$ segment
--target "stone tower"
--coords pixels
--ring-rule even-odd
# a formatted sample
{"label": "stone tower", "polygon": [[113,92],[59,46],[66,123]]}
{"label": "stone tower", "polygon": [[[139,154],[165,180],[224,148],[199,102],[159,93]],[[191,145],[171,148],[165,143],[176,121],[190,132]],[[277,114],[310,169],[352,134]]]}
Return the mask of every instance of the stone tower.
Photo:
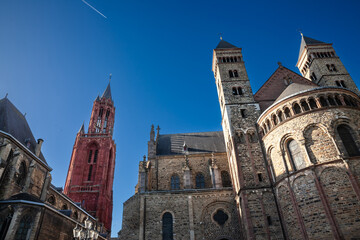
{"label": "stone tower", "polygon": [[82,204],[80,205],[100,221],[109,233],[110,232],[112,219],[113,195],[113,190],[112,190],[114,174],[116,146],[112,137],[114,125],[115,107],[111,95],[110,82],[101,97],[98,96],[94,102],[88,130],[85,134],[84,123],[81,127],[76,137],[65,185],[64,193],[74,201]]}
{"label": "stone tower", "polygon": [[316,40],[302,35],[301,43],[298,61],[296,65],[301,73],[304,77],[309,79],[317,84],[321,86],[334,86],[347,88],[359,94],[359,91],[340,59],[337,55],[331,43],[327,43]]}
{"label": "stone tower", "polygon": [[276,201],[269,176],[269,169],[266,163],[261,144],[259,140],[256,122],[260,114],[259,104],[254,101],[253,95],[249,79],[245,67],[242,54],[242,49],[235,46],[223,40],[221,40],[213,53],[213,63],[212,68],[216,82],[222,117],[222,126],[227,150],[228,160],[237,206],[240,214],[241,224],[247,239],[261,238],[266,239],[275,238],[279,239],[283,238],[283,233],[282,229]]}

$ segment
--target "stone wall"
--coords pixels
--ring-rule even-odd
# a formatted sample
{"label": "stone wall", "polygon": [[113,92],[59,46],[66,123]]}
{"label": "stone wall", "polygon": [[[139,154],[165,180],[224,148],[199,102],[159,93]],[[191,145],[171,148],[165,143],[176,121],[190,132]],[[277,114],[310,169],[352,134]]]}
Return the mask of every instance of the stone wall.
{"label": "stone wall", "polygon": [[[167,212],[171,214],[173,218],[173,235],[175,240],[204,239],[241,239],[241,232],[238,223],[239,221],[233,194],[231,189],[204,189],[198,190],[179,191],[175,192],[171,191],[151,192],[136,195],[131,198],[124,204],[123,227],[120,233],[120,239],[157,239],[161,240],[163,227],[162,218],[163,214]],[[216,222],[215,214],[225,214],[225,222]]]}
{"label": "stone wall", "polygon": [[[358,237],[360,233],[359,224],[360,218],[358,214],[360,210],[359,174],[360,156],[354,156],[350,157],[336,127],[346,125],[351,133],[354,140],[355,148],[359,149],[360,138],[357,130],[360,126],[359,98],[354,94],[346,90],[320,89],[297,95],[276,104],[262,115],[258,121],[261,126],[265,125],[263,141],[266,149],[269,163],[274,173],[273,178],[282,219],[286,234],[291,239],[349,239]],[[325,99],[329,96],[334,97],[335,94],[351,97],[354,104],[346,104],[343,98],[338,97],[342,104],[330,104],[323,106],[319,101],[316,108],[302,108],[299,114],[292,110],[292,115],[277,122],[271,121],[268,129],[266,119],[271,119],[272,113],[278,113],[286,107],[292,108],[296,104],[311,98],[316,99],[323,95]],[[299,155],[295,157],[288,145],[290,141],[296,141]],[[301,160],[302,164],[296,165]]]}

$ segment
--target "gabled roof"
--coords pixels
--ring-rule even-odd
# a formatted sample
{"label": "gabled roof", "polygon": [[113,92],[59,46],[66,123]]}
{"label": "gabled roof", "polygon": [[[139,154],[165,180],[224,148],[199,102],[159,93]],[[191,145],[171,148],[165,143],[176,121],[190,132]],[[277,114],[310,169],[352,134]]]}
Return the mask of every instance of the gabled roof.
{"label": "gabled roof", "polygon": [[101,99],[102,98],[112,99],[111,91],[110,84],[110,82],[102,95]]}
{"label": "gabled roof", "polygon": [[311,85],[307,84],[297,83],[292,83],[283,91],[275,101],[276,102],[281,100],[282,99],[294,94],[307,90],[317,88],[318,86]]}
{"label": "gabled roof", "polygon": [[239,48],[235,46],[221,39],[221,40],[217,46],[216,49],[226,49]]}
{"label": "gabled roof", "polygon": [[313,86],[319,86],[314,83],[287,68],[280,65],[278,68],[271,76],[261,87],[254,95],[255,101],[259,103],[262,113],[266,109],[281,95],[284,90],[288,87],[289,83],[296,83],[308,85]]}
{"label": "gabled roof", "polygon": [[[30,128],[25,117],[11,102],[7,97],[0,100],[0,130],[5,132],[11,135],[15,138],[22,144],[27,147],[27,143],[31,143],[30,144],[29,150],[35,154],[35,148],[37,144]],[[42,154],[40,154],[40,159],[46,162]]]}
{"label": "gabled roof", "polygon": [[163,135],[159,135],[158,139],[156,155],[181,155],[185,154],[183,148],[184,143],[186,143],[188,152],[190,154],[196,154],[218,152],[226,152],[224,138],[222,130],[217,132],[209,132],[193,133],[171,134]]}

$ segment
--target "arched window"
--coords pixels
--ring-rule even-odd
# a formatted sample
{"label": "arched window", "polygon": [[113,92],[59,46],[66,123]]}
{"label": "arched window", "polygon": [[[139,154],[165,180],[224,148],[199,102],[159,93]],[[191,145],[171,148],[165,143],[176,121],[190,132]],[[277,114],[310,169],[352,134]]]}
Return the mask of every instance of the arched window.
{"label": "arched window", "polygon": [[234,77],[238,77],[239,76],[237,70],[234,70],[233,73],[234,73]]}
{"label": "arched window", "polygon": [[68,206],[65,204],[64,203],[61,209],[62,210],[68,210]]}
{"label": "arched window", "polygon": [[228,172],[226,171],[221,171],[222,186],[225,187],[231,187],[232,185],[230,176]]}
{"label": "arched window", "polygon": [[233,95],[238,95],[237,88],[235,87],[233,87],[232,90]]}
{"label": "arched window", "polygon": [[242,132],[236,132],[235,137],[236,135],[236,142],[239,143],[244,143],[245,142],[244,135]]}
{"label": "arched window", "polygon": [[92,173],[93,165],[91,165],[89,166],[88,179],[86,180],[91,181],[92,177]]}
{"label": "arched window", "polygon": [[247,133],[248,141],[251,143],[256,143],[257,141],[257,137],[255,132],[251,131]]}
{"label": "arched window", "polygon": [[198,173],[196,176],[196,188],[205,188],[205,182],[204,177],[202,173]]}
{"label": "arched window", "polygon": [[239,87],[237,88],[238,92],[238,95],[243,95],[243,92],[241,87]]}
{"label": "arched window", "polygon": [[277,115],[280,123],[281,122],[283,121],[283,114],[281,110],[280,113],[279,111]]}
{"label": "arched window", "polygon": [[336,106],[336,104],[334,100],[331,96],[328,96],[328,101],[331,106]]}
{"label": "arched window", "polygon": [[76,221],[78,218],[78,214],[76,210],[73,215],[73,217]]}
{"label": "arched window", "polygon": [[272,119],[275,127],[278,123],[276,115],[274,115],[273,114]]}
{"label": "arched window", "polygon": [[357,146],[351,133],[350,129],[351,128],[344,124],[337,126],[337,130],[341,140],[347,152],[348,156],[352,157],[353,156],[359,156],[360,154],[359,148]]}
{"label": "arched window", "polygon": [[266,134],[268,130],[267,129],[266,125],[264,124],[263,123],[263,127],[262,127],[264,131],[265,135]]}
{"label": "arched window", "polygon": [[320,103],[322,107],[324,107],[328,106],[328,104],[326,100],[322,95],[320,98]]}
{"label": "arched window", "polygon": [[103,129],[103,133],[106,133],[107,123],[108,125],[108,119],[110,115],[110,109],[108,109],[106,113],[105,118]]}
{"label": "arched window", "polygon": [[266,120],[266,125],[267,125],[269,132],[271,128],[271,125],[269,119]]}
{"label": "arched window", "polygon": [[346,88],[346,86],[344,80],[341,80],[340,83],[342,87]]}
{"label": "arched window", "polygon": [[19,226],[16,232],[15,237],[16,240],[25,240],[29,239],[31,231],[30,230],[31,228],[32,218],[30,215],[26,215],[22,217],[20,221]]}
{"label": "arched window", "polygon": [[300,147],[299,147],[298,143],[294,140],[290,140],[287,144],[287,149],[292,163],[295,171],[297,170],[305,167],[305,162],[304,162]]}
{"label": "arched window", "polygon": [[335,95],[335,100],[337,104],[337,105],[342,106],[342,103],[338,95]]}
{"label": "arched window", "polygon": [[232,70],[229,70],[229,77],[232,78],[234,77],[233,72]]}
{"label": "arched window", "polygon": [[301,105],[305,111],[309,111],[310,109],[306,101],[302,100],[304,101],[301,101]]}
{"label": "arched window", "polygon": [[97,162],[98,154],[98,150],[96,149],[95,151],[93,163],[96,163]]}
{"label": "arched window", "polygon": [[309,104],[311,109],[317,109],[318,108],[316,103],[314,99],[312,98],[309,99]]}
{"label": "arched window", "polygon": [[53,205],[55,204],[55,198],[52,194],[48,199],[48,202]]}
{"label": "arched window", "polygon": [[26,177],[27,173],[26,166],[25,162],[21,162],[18,172],[18,173],[17,177],[16,182],[19,186],[23,186],[25,185]]}
{"label": "arched window", "polygon": [[291,116],[291,114],[289,108],[286,107],[284,111],[286,118],[290,118]]}
{"label": "arched window", "polygon": [[162,220],[162,240],[173,240],[173,217],[171,213],[167,212],[166,211],[163,215]]}
{"label": "arched window", "polygon": [[357,107],[357,100],[353,99],[355,98],[350,97],[349,100],[351,105],[355,107]]}
{"label": "arched window", "polygon": [[347,106],[351,106],[351,104],[348,97],[347,96],[343,96],[345,97],[343,98],[345,103]]}
{"label": "arched window", "polygon": [[92,150],[90,150],[89,153],[88,159],[88,163],[91,163],[92,155]]}
{"label": "arched window", "polygon": [[180,189],[180,183],[179,176],[175,175],[174,174],[171,178],[171,189],[176,190]]}
{"label": "arched window", "polygon": [[299,105],[300,104],[295,103],[293,107],[293,109],[295,113],[296,114],[297,114],[301,113],[301,109]]}

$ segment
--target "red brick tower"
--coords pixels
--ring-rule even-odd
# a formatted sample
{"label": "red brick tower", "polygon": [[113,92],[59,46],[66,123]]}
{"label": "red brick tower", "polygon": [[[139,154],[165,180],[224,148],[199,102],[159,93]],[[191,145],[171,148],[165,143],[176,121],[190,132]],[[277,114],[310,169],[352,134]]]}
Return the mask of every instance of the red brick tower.
{"label": "red brick tower", "polygon": [[65,185],[64,193],[74,201],[81,203],[82,207],[99,220],[110,233],[111,229],[113,200],[113,186],[116,146],[114,140],[112,139],[114,124],[115,107],[111,97],[110,82],[109,84],[101,97],[98,96],[94,102],[88,130],[85,134],[84,123],[81,127],[76,137]]}

